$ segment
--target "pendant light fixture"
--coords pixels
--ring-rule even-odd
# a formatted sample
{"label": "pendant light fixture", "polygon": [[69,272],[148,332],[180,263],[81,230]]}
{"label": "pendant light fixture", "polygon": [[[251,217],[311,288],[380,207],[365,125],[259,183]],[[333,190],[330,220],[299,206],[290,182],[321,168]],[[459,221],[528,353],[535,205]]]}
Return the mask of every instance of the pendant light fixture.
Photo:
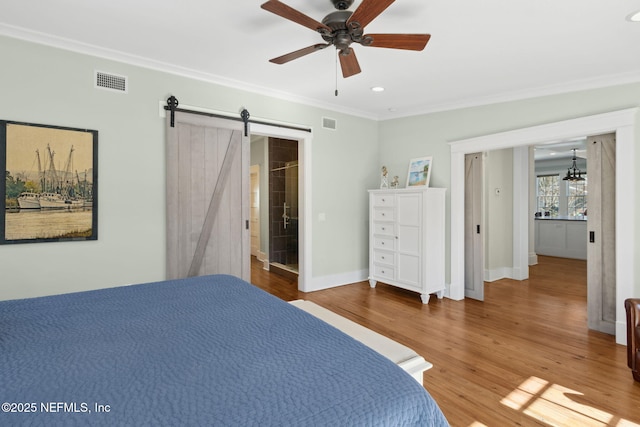
{"label": "pendant light fixture", "polygon": [[577,161],[576,154],[576,150],[574,147],[573,152],[572,165],[569,169],[568,167],[567,175],[562,179],[564,180],[575,181],[584,181],[585,179],[582,175],[582,171],[579,171],[581,170],[577,168],[576,159]]}

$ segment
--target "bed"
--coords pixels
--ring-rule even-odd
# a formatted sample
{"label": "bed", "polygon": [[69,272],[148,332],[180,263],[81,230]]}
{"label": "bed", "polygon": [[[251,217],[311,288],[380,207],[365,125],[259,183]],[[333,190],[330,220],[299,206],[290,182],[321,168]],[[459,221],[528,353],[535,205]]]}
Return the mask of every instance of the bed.
{"label": "bed", "polygon": [[319,319],[235,277],[215,275],[44,297],[0,302],[0,425],[208,425],[225,426],[384,425],[447,426],[447,422],[434,400],[412,377],[391,361]]}

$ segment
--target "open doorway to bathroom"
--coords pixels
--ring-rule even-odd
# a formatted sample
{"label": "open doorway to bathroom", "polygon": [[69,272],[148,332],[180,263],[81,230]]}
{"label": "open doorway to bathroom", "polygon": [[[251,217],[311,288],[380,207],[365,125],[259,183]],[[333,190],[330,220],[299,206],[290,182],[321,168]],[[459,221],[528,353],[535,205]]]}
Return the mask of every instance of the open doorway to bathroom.
{"label": "open doorway to bathroom", "polygon": [[299,221],[298,184],[299,180],[298,167],[298,142],[279,138],[269,138],[268,143],[269,185],[269,256],[270,270],[275,273],[289,276],[298,274],[299,259],[298,255],[299,239]]}
{"label": "open doorway to bathroom", "polygon": [[251,180],[252,184],[251,211],[252,217],[250,223],[252,242],[252,256],[256,262],[261,263],[263,269],[285,277],[298,283],[302,256],[300,252],[302,211],[300,197],[300,174],[303,170],[299,166],[300,144],[298,140],[255,134],[251,136],[251,165],[252,171]]}

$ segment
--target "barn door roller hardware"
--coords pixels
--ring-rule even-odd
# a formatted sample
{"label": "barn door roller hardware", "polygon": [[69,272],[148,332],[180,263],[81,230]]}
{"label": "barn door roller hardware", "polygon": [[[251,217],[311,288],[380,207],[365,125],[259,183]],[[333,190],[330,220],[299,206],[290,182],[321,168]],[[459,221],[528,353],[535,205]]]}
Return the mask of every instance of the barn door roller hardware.
{"label": "barn door roller hardware", "polygon": [[251,123],[260,124],[308,132],[312,132],[310,128],[293,126],[283,124],[264,121],[250,120],[250,115],[248,110],[243,107],[240,113],[240,117],[236,117],[232,114],[226,115],[187,109],[185,108],[178,108],[179,103],[177,98],[172,95],[166,100],[167,104],[163,107],[165,111],[170,111],[171,117],[170,127],[175,127],[175,111],[202,115],[210,117],[214,117],[231,120],[242,121],[244,122],[244,130],[245,136],[248,136],[249,127],[248,124]]}

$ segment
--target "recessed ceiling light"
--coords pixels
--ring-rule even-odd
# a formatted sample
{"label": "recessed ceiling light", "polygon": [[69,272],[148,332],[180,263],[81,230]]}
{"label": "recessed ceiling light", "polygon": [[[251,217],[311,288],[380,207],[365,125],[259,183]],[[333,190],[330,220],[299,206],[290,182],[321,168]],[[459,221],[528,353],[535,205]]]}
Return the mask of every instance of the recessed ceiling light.
{"label": "recessed ceiling light", "polygon": [[626,19],[629,21],[634,22],[640,22],[640,11],[637,11],[628,15]]}
{"label": "recessed ceiling light", "polygon": [[385,90],[384,87],[376,86],[375,87],[371,87],[371,90],[374,92],[383,92]]}

